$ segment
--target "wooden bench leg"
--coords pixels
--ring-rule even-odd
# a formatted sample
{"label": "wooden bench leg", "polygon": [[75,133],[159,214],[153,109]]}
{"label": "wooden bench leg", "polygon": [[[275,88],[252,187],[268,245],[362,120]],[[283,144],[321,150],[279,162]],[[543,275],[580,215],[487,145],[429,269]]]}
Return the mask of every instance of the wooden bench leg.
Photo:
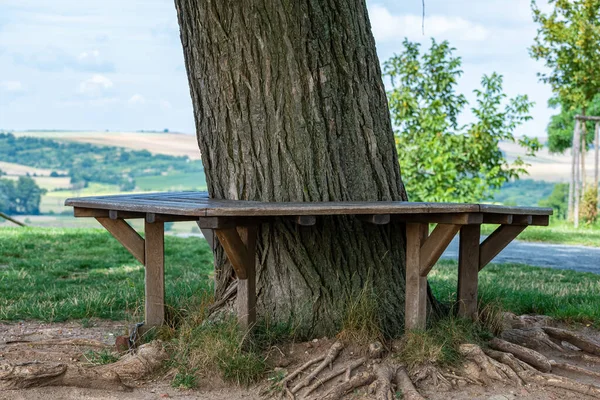
{"label": "wooden bench leg", "polygon": [[480,225],[464,225],[460,231],[459,255],[458,278],[458,313],[460,317],[475,319],[477,318],[478,275],[479,269],[479,257]]}
{"label": "wooden bench leg", "polygon": [[257,226],[240,226],[236,228],[228,228],[216,229],[215,233],[219,240],[227,256],[233,267],[238,279],[237,296],[237,305],[238,323],[242,329],[250,329],[256,320],[256,312],[255,308],[256,296],[256,284],[255,263]]}
{"label": "wooden bench leg", "polygon": [[255,259],[255,250],[256,246],[257,230],[255,226],[237,227],[241,239],[248,251],[248,262],[246,265],[246,279],[239,279],[237,293],[237,309],[238,321],[242,329],[248,329],[252,327],[256,321],[256,282]]}
{"label": "wooden bench leg", "polygon": [[405,303],[405,330],[419,329],[424,330],[426,326],[427,284],[426,276],[422,276],[420,272],[421,268],[421,246],[428,233],[428,224],[418,223],[406,223],[406,237],[407,241],[406,250],[406,280]]}
{"label": "wooden bench leg", "polygon": [[145,221],[145,323],[146,327],[159,326],[164,323],[165,312],[164,308],[165,304],[164,300],[165,296],[164,281],[164,222],[159,222],[149,223]]}

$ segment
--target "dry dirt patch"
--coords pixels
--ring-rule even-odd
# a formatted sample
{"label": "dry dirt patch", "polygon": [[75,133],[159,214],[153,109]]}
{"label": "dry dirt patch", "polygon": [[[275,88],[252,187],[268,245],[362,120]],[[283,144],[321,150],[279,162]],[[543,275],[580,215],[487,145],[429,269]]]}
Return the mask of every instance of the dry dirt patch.
{"label": "dry dirt patch", "polygon": [[[7,324],[0,324],[0,361],[13,363],[38,361],[43,362],[58,362],[81,366],[90,365],[84,356],[87,351],[113,347],[116,337],[126,332],[126,322],[92,321],[85,324],[79,322],[57,323],[24,322]],[[57,398],[64,399],[161,399],[166,398],[189,399],[212,399],[253,400],[263,398],[260,393],[264,394],[271,382],[265,382],[262,386],[247,389],[234,386],[222,388],[221,383],[201,382],[200,390],[181,390],[170,387],[170,378],[163,373],[133,382],[133,391],[126,392],[68,387],[49,387],[0,391],[0,399],[15,399],[44,400]],[[593,398],[560,389],[529,384],[519,387],[492,382],[488,386],[466,384],[447,391],[435,386],[418,386],[419,391],[425,398],[433,400],[464,400],[468,399],[497,400],[523,399],[527,400],[558,399],[571,400]],[[271,349],[267,356],[275,372],[282,374],[290,373],[309,360],[327,353],[334,343],[334,339],[322,338],[311,342],[290,344]],[[340,352],[332,367],[337,368],[350,365],[367,352],[359,347],[345,346]],[[349,393],[345,398],[356,399],[377,399],[367,386]],[[593,337],[597,336],[598,332],[583,328],[581,332]],[[367,363],[353,370],[355,375],[367,370]],[[344,380],[344,375],[330,382],[332,386]],[[332,370],[329,366],[324,371],[325,375]],[[300,377],[306,376],[310,370]]]}

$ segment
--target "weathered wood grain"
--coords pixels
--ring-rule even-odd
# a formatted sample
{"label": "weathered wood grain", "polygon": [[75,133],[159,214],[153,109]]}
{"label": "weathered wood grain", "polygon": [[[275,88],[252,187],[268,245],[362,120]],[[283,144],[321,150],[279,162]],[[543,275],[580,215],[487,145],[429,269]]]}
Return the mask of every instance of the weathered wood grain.
{"label": "weathered wood grain", "polygon": [[483,224],[483,214],[479,213],[435,213],[413,214],[395,214],[393,220],[414,223],[426,223],[449,224],[461,225],[476,224]]}
{"label": "weathered wood grain", "polygon": [[421,264],[421,246],[426,235],[427,224],[415,223],[406,223],[406,286],[405,309],[405,329],[408,330],[418,329],[423,330],[426,326],[427,282],[426,277],[422,276],[420,272]]}
{"label": "weathered wood grain", "polygon": [[222,229],[215,229],[215,233],[235,271],[238,279],[247,279],[247,271],[250,264],[254,262],[253,257],[248,251],[236,228],[226,228]]}
{"label": "weathered wood grain", "polygon": [[[209,199],[205,192],[179,192],[177,193],[158,193],[106,196],[98,196],[66,199],[65,205],[81,208],[163,214],[201,216],[284,216],[337,215],[351,214],[360,215],[370,215],[393,214],[399,215],[422,214],[431,215],[431,222],[454,223],[451,221],[438,219],[440,214],[477,213],[491,214],[536,215],[552,215],[552,208],[512,207],[478,204],[432,203],[393,202],[389,201],[361,202],[267,202]],[[460,218],[479,218],[472,215],[465,215]],[[479,223],[472,219],[470,223]]]}
{"label": "weathered wood grain", "polygon": [[165,296],[164,277],[164,222],[159,222],[149,223],[145,221],[145,268],[145,323],[146,327],[158,326],[164,324],[165,310],[165,304],[164,300]]}
{"label": "weathered wood grain", "polygon": [[114,220],[107,217],[97,217],[96,220],[130,252],[135,258],[143,264],[145,263],[145,243],[143,238],[126,222],[120,219]]}
{"label": "weathered wood grain", "polygon": [[245,245],[247,253],[246,264],[246,279],[239,279],[237,289],[237,310],[238,322],[241,328],[245,330],[250,329],[256,321],[256,283],[255,260],[255,254],[257,235],[257,226],[246,226],[237,228],[241,242]]}
{"label": "weathered wood grain", "polygon": [[461,229],[461,225],[447,224],[438,224],[422,245],[420,252],[420,272],[421,276],[426,277],[435,263],[437,262],[444,251],[457,233]]}
{"label": "weathered wood grain", "polygon": [[460,230],[459,253],[458,278],[458,299],[458,315],[464,318],[476,319],[478,311],[477,305],[478,285],[480,234],[480,225],[464,225]]}
{"label": "weathered wood grain", "polygon": [[523,231],[526,229],[527,225],[501,225],[481,243],[479,258],[479,270],[483,269],[488,263],[492,261],[494,257],[498,254],[512,241]]}
{"label": "weathered wood grain", "polygon": [[372,214],[370,215],[357,215],[357,218],[366,223],[368,223],[376,225],[384,225],[390,223],[391,219],[391,218],[390,214]]}

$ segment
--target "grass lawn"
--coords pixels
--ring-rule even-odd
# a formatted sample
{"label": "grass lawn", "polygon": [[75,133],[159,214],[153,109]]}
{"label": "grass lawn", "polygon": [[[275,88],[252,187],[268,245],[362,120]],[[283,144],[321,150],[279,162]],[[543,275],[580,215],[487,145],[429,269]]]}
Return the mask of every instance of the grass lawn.
{"label": "grass lawn", "polygon": [[[595,225],[587,226],[582,225],[577,229],[565,221],[552,221],[550,226],[546,227],[534,226],[529,227],[519,235],[518,240],[533,242],[539,242],[574,245],[580,245],[596,247],[600,247],[600,223],[596,223]],[[497,227],[494,225],[482,225],[482,234],[490,234]]]}
{"label": "grass lawn", "polygon": [[[105,231],[94,229],[0,228],[0,320],[36,319],[54,321],[95,317],[109,319],[142,318],[144,268]],[[518,313],[541,313],[567,321],[590,323],[600,327],[600,275],[511,264],[491,264],[480,273],[480,294],[483,302],[499,302],[504,309]],[[200,302],[203,294],[210,289],[208,276],[212,271],[212,255],[205,241],[198,238],[166,237],[165,249],[166,293],[168,303],[175,311]],[[452,302],[456,297],[457,262],[443,261],[435,266],[429,276],[432,288],[439,300]]]}
{"label": "grass lawn", "polygon": [[[482,303],[498,303],[502,309],[519,314],[533,313],[547,315],[566,322],[573,322],[588,323],[600,327],[600,275],[596,274],[529,266],[520,264],[489,264],[479,275],[479,295]],[[432,270],[428,276],[433,291],[437,298],[446,302],[451,302],[456,300],[457,262],[450,260],[441,260]]]}
{"label": "grass lawn", "polygon": [[175,191],[194,190],[201,191],[207,189],[205,176],[203,172],[201,173],[171,173],[166,175],[150,176],[136,177],[135,180],[137,188],[144,191]]}
{"label": "grass lawn", "polygon": [[[130,318],[143,319],[144,269],[112,236],[102,230],[93,229],[0,228],[0,320],[37,319],[47,321],[58,321],[87,318],[123,319]],[[173,311],[191,304],[210,288],[208,276],[212,271],[212,255],[206,242],[197,238],[166,237],[165,251],[166,299]]]}

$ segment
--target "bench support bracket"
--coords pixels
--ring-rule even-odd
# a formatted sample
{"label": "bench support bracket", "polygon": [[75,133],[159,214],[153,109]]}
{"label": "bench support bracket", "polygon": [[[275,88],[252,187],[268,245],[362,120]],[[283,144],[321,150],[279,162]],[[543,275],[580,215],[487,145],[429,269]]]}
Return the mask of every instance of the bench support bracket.
{"label": "bench support bracket", "polygon": [[145,263],[145,245],[144,240],[128,223],[121,219],[111,219],[108,217],[96,217],[96,220],[114,237],[139,261],[143,264]]}
{"label": "bench support bracket", "polygon": [[257,226],[240,226],[236,228],[216,229],[215,233],[235,271],[238,278],[237,299],[237,306],[238,322],[243,329],[250,329],[256,321],[256,285],[255,254],[257,235]]}
{"label": "bench support bracket", "polygon": [[501,225],[489,236],[484,240],[480,247],[479,262],[479,270],[481,270],[513,240],[522,232],[526,229],[527,225]]}

